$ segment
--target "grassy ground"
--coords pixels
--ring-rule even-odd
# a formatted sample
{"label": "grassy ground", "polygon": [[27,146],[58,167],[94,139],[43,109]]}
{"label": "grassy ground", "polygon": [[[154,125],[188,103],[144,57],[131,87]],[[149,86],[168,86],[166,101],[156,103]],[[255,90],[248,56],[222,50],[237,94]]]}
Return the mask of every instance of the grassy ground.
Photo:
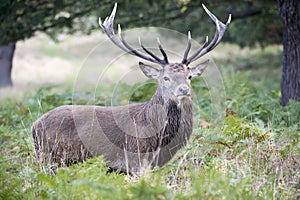
{"label": "grassy ground", "polygon": [[[91,41],[87,38],[68,38],[58,45],[54,45],[42,36],[18,45],[17,57],[15,61],[14,77],[16,86],[13,90],[2,90],[0,113],[0,199],[148,199],[289,199],[296,199],[300,197],[300,143],[299,139],[300,127],[300,103],[291,101],[289,107],[284,110],[279,105],[279,99],[281,51],[277,46],[261,50],[257,49],[251,50],[247,49],[241,50],[234,46],[226,45],[220,46],[213,57],[221,72],[225,93],[224,109],[219,110],[219,115],[223,117],[214,122],[212,94],[208,89],[204,80],[192,81],[195,95],[195,125],[192,137],[187,146],[178,152],[174,159],[164,167],[139,177],[114,173],[106,174],[106,168],[101,158],[91,159],[84,163],[67,168],[59,169],[55,175],[51,173],[48,166],[39,165],[36,161],[30,129],[33,122],[44,113],[62,104],[72,104],[74,87],[80,96],[76,103],[101,105],[109,103],[106,99],[116,88],[112,85],[113,79],[107,78],[92,92],[87,89],[82,90],[77,86],[71,85],[75,79],[77,83],[89,83],[91,78],[85,75],[83,82],[75,75],[82,70],[83,60],[93,46],[93,42],[98,36],[93,35]],[[114,99],[114,104],[124,104],[128,98],[128,87],[136,88],[130,94],[130,102],[149,100],[149,89],[153,92],[155,85],[131,86],[124,84],[118,84],[118,98]],[[103,60],[95,55],[91,55],[98,63]],[[96,68],[97,64],[91,62],[91,66]],[[129,61],[123,66],[132,66]],[[44,86],[55,83],[59,85]],[[94,99],[91,103],[91,92]],[[19,98],[15,98],[15,94],[19,94]]]}

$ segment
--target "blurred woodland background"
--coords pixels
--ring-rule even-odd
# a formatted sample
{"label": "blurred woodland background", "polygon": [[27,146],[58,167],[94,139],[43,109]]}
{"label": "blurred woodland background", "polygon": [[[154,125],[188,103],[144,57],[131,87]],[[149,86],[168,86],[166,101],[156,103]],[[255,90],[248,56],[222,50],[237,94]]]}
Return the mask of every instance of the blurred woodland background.
{"label": "blurred woodland background", "polygon": [[[123,70],[137,65],[137,60],[132,56],[124,57],[120,66],[116,66],[109,76],[105,77],[103,84],[96,88],[88,87],[96,82],[89,80],[80,83],[80,73],[94,74],[96,69],[103,68],[103,60],[111,59],[121,51],[117,49],[112,49],[102,41],[108,40],[98,25],[98,17],[104,18],[110,14],[115,1],[77,0],[0,0],[0,7],[0,199],[195,199],[300,199],[300,25],[300,0],[271,0],[267,1],[251,0],[196,1],[192,0],[117,0],[118,8],[115,24],[121,24],[124,31],[142,27],[154,27],[165,28],[186,34],[190,29],[193,39],[201,43],[207,34],[210,41],[215,32],[215,25],[203,10],[202,3],[224,23],[232,13],[232,21],[220,44],[210,55],[214,62],[219,68],[226,97],[224,104],[226,109],[219,114],[225,116],[219,121],[214,121],[212,96],[205,81],[201,79],[192,82],[195,98],[195,124],[191,140],[166,167],[138,178],[118,173],[106,174],[106,168],[101,158],[92,159],[84,163],[67,168],[60,169],[54,174],[50,166],[43,166],[36,162],[31,133],[31,124],[43,114],[57,106],[74,103],[74,95],[78,104],[121,105],[128,103],[128,94],[131,102],[141,102],[149,100],[155,90],[155,83],[150,82],[142,86],[136,85],[119,84],[116,91],[114,78],[122,76]],[[179,45],[177,40],[170,38],[175,47]],[[112,92],[118,95],[115,100]]]}
{"label": "blurred woodland background", "polygon": [[[118,1],[119,5],[118,16],[116,22],[122,24],[127,28],[146,26],[155,26],[168,28],[185,33],[190,29],[194,35],[200,35],[204,33],[208,33],[213,34],[215,28],[210,20],[203,12],[201,4],[203,3],[213,10],[216,15],[221,19],[225,19],[228,13],[232,13],[232,23],[229,30],[225,36],[224,41],[237,44],[243,47],[247,46],[252,47],[259,46],[263,48],[269,45],[276,44],[283,44],[284,49],[283,58],[283,67],[281,97],[281,105],[286,106],[290,98],[298,101],[300,97],[299,80],[299,25],[299,2],[295,0],[261,1],[254,0],[236,1],[207,1],[175,0],[155,1],[150,0],[148,1]],[[2,53],[0,59],[0,86],[12,85],[11,73],[13,56],[16,42],[32,37],[38,32],[43,32],[49,35],[52,39],[57,40],[58,34],[65,33],[72,34],[79,32],[89,34],[98,28],[95,18],[107,16],[113,3],[112,1],[96,1],[92,0],[82,1],[12,1],[6,1],[1,1],[0,7],[1,15],[0,14],[1,28],[0,50]]]}

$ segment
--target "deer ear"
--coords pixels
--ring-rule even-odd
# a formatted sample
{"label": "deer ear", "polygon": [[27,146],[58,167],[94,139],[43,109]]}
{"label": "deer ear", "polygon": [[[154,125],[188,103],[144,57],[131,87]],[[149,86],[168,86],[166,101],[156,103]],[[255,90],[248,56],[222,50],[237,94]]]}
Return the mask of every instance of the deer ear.
{"label": "deer ear", "polygon": [[158,78],[160,74],[160,70],[157,69],[149,65],[147,65],[141,62],[139,62],[139,66],[143,73],[149,78]]}
{"label": "deer ear", "polygon": [[199,64],[196,66],[190,69],[190,75],[193,77],[197,77],[201,76],[201,75],[204,71],[208,65],[209,61],[210,60],[208,60],[204,62]]}

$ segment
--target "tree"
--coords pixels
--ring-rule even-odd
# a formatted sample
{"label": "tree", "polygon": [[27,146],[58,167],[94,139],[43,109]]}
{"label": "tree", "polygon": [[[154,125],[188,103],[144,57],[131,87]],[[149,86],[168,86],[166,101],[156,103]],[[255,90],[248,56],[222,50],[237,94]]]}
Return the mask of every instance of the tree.
{"label": "tree", "polygon": [[15,48],[16,42],[12,41],[6,45],[1,45],[0,48],[0,86],[3,86],[12,85],[11,75],[12,65],[13,56]]}
{"label": "tree", "polygon": [[280,15],[282,20],[283,26],[283,70],[281,88],[282,93],[281,100],[281,105],[285,106],[289,103],[289,99],[300,100],[300,0],[279,0],[279,5]]}
{"label": "tree", "polygon": [[100,10],[109,10],[111,6],[111,2],[107,2],[92,0],[79,0],[75,1],[69,0],[62,1],[58,0],[21,0],[17,1],[5,0],[1,0],[0,3],[0,79],[0,86],[8,86],[12,85],[11,73],[12,67],[12,61],[16,42],[31,37],[38,31],[44,32],[55,38],[56,33],[63,31],[70,33],[72,33],[79,30],[85,32],[90,32],[94,27],[94,23],[90,23],[89,17],[92,11],[101,11],[102,14],[108,13]]}

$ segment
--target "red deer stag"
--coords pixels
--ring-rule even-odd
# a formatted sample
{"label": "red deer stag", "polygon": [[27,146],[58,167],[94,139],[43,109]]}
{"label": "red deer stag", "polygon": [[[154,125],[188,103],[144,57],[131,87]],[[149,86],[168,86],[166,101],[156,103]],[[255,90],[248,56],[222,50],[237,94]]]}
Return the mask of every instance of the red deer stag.
{"label": "red deer stag", "polygon": [[193,122],[193,105],[190,82],[193,77],[199,77],[207,66],[208,61],[194,67],[189,67],[190,63],[198,59],[216,47],[219,43],[230,22],[230,14],[226,25],[221,22],[203,5],[204,9],[216,25],[216,32],[212,41],[208,44],[208,36],[202,46],[192,55],[188,56],[191,46],[191,36],[189,31],[187,47],[180,63],[170,63],[164,50],[158,40],[158,47],[163,57],[162,59],[140,44],[144,52],[132,48],[125,40],[119,24],[118,29],[118,36],[114,34],[113,26],[117,5],[116,3],[111,14],[103,23],[99,17],[99,24],[106,34],[114,44],[126,52],[161,66],[161,70],[140,62],[139,66],[141,70],[147,77],[157,79],[158,83],[157,89],[150,101],[142,103],[123,106],[110,107],[77,105],[67,105],[58,107],[45,114],[34,123],[32,131],[38,161],[49,163],[56,163],[60,166],[67,166],[74,163],[81,162],[88,158],[102,155],[110,168],[127,172],[139,172],[161,166],[167,163],[181,147],[185,145],[192,132]]}

